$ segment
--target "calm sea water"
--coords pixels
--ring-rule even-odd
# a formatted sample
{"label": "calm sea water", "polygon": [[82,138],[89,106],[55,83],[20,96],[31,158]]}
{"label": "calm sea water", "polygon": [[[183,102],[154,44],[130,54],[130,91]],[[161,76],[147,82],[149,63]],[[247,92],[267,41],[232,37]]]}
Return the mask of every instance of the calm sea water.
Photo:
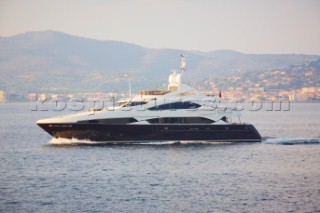
{"label": "calm sea water", "polygon": [[320,212],[320,104],[292,104],[290,111],[269,111],[263,110],[256,112],[244,111],[242,121],[253,123],[265,139],[263,143],[221,144],[205,144],[197,141],[192,144],[110,145],[99,146],[92,144],[85,145],[68,143],[59,145],[46,133],[35,125],[36,120],[70,112],[31,112],[28,104],[1,104],[0,109],[0,212],[7,212]]}

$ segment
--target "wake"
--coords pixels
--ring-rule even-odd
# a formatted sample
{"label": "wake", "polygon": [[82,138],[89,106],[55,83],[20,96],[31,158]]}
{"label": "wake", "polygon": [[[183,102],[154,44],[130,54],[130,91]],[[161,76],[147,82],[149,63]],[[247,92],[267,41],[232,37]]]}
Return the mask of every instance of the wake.
{"label": "wake", "polygon": [[277,144],[288,145],[305,144],[320,144],[320,139],[314,138],[280,138],[267,138],[262,141],[262,143],[267,144]]}
{"label": "wake", "polygon": [[[47,144],[55,146],[77,146],[86,145],[92,146],[115,145],[143,145],[150,146],[179,145],[210,145],[243,144],[247,144],[249,143],[256,144],[260,142],[220,142],[214,141],[216,142],[204,141],[157,141],[139,142],[135,141],[130,142],[112,141],[114,142],[104,141],[100,141],[82,140],[74,138],[73,139],[59,138],[52,138]],[[320,138],[270,138],[266,137],[262,139],[262,144],[271,144],[286,145],[309,144],[320,144]]]}

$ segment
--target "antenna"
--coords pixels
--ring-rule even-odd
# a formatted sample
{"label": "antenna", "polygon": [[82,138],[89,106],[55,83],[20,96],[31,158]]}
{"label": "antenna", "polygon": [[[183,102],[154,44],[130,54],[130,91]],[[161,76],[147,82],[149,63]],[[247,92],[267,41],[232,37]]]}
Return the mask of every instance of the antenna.
{"label": "antenna", "polygon": [[186,69],[186,65],[185,58],[181,53],[180,65],[181,73],[183,74]]}

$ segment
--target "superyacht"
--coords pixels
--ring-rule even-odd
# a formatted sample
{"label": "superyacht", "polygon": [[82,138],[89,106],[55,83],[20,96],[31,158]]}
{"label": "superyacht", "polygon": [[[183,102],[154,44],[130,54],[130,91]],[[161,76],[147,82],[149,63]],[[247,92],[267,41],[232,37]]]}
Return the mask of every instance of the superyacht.
{"label": "superyacht", "polygon": [[261,137],[259,133],[253,125],[234,121],[240,115],[234,110],[217,106],[220,101],[220,96],[209,96],[201,92],[194,88],[183,83],[183,74],[185,70],[185,59],[181,55],[181,67],[179,72],[173,72],[169,77],[168,86],[166,90],[150,90],[142,91],[138,96],[119,101],[112,106],[102,110],[91,111],[78,113],[60,117],[38,120],[37,124],[48,133],[55,138],[60,138],[117,143],[128,143],[132,142],[137,143],[173,141],[206,141],[229,142],[261,142]]}

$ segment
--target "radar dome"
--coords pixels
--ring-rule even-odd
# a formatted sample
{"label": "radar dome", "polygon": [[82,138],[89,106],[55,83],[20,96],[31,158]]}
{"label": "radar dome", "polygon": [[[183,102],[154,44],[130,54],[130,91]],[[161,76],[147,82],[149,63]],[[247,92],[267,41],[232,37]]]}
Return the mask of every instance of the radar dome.
{"label": "radar dome", "polygon": [[181,74],[177,74],[176,77],[176,82],[177,84],[181,84],[182,82],[182,75]]}
{"label": "radar dome", "polygon": [[174,73],[170,75],[169,78],[169,83],[175,83],[176,79],[176,74]]}

